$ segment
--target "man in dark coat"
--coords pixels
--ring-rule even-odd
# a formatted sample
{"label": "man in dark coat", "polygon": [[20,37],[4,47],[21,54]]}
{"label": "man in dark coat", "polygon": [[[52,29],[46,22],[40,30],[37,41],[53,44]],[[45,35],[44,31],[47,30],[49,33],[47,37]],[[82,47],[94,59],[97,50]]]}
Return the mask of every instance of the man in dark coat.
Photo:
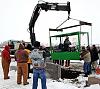
{"label": "man in dark coat", "polygon": [[95,69],[96,69],[98,63],[97,62],[98,58],[99,60],[98,51],[95,45],[92,46],[91,55],[91,60],[92,68]]}
{"label": "man in dark coat", "polygon": [[[69,37],[67,35],[66,38],[64,42],[64,51],[68,51],[69,52],[70,51],[70,47],[69,47],[71,44],[70,40],[69,42]],[[70,65],[70,60],[66,60],[65,63],[65,67],[71,66]]]}

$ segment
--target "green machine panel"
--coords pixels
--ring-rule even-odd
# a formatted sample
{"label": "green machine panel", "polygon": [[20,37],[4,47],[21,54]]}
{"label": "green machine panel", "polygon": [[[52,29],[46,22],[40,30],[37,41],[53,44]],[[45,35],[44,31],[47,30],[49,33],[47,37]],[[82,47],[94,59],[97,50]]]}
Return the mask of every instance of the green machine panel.
{"label": "green machine panel", "polygon": [[79,60],[80,58],[80,52],[54,52],[52,53],[51,54],[51,59],[54,60]]}

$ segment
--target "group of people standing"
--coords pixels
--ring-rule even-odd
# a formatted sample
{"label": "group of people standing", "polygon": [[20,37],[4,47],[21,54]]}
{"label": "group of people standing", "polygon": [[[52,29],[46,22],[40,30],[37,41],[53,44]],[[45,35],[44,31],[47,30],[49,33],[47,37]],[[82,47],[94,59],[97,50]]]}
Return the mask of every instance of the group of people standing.
{"label": "group of people standing", "polygon": [[[27,82],[28,78],[32,78],[29,76],[30,70],[30,66],[32,63],[33,69],[33,85],[32,89],[37,89],[38,83],[38,78],[42,79],[41,80],[42,85],[42,89],[47,89],[46,86],[46,76],[45,71],[46,61],[45,61],[47,56],[46,53],[47,50],[44,50],[42,47],[41,49],[40,42],[36,41],[35,43],[34,41],[34,48],[31,48],[33,47],[29,44],[25,47],[26,46],[21,43],[19,44],[19,48],[16,50],[15,55],[15,59],[17,63],[17,84],[22,84],[22,82],[24,86],[25,85],[29,84],[28,80]],[[2,60],[2,65],[4,76],[4,80],[9,79],[11,78],[8,76],[9,72],[9,69],[11,61],[10,53],[10,49],[8,45],[7,44],[1,54]]]}
{"label": "group of people standing", "polygon": [[[47,89],[46,84],[46,76],[45,72],[46,62],[46,58],[51,56],[49,55],[51,54],[47,55],[50,52],[46,49],[41,47],[43,46],[40,46],[40,42],[36,41],[34,43],[34,48],[32,48],[31,44],[27,44],[27,45],[20,43],[18,48],[15,53],[15,59],[17,63],[17,84],[22,84],[22,81],[24,86],[25,85],[29,84],[28,79],[28,78],[32,78],[29,76],[30,70],[30,65],[34,66],[33,67],[33,85],[32,89],[37,89],[38,83],[38,78],[42,79],[41,80],[42,89]],[[98,54],[99,53],[100,53],[100,51],[98,51],[98,50],[95,45],[92,45],[92,47],[88,46],[86,47],[82,47],[81,55],[81,59],[84,60],[84,66],[83,66],[85,77],[87,77],[90,73],[91,75],[92,70],[95,70],[98,64],[97,60],[99,59],[100,61]],[[9,75],[8,77],[10,64],[11,62],[10,52],[10,48],[7,44],[1,54],[2,60],[2,65],[4,76],[4,80],[9,79],[10,79]],[[67,39],[64,41],[64,51],[69,51],[69,45],[71,45],[71,41],[70,43],[69,38],[65,38]],[[100,62],[99,60],[99,64],[100,66]],[[67,47],[65,47],[66,46],[67,44]],[[21,80],[23,79],[23,81]],[[23,78],[22,77],[23,75]]]}
{"label": "group of people standing", "polygon": [[[85,48],[83,45],[81,53],[81,59],[85,60],[84,61],[84,65],[83,68],[85,76],[86,78],[90,73],[91,75],[92,70],[94,70],[95,71],[97,67],[100,63],[100,59],[98,55],[99,55],[99,52],[96,46],[94,45],[90,46],[92,47],[88,46]],[[99,63],[97,62],[99,59]]]}
{"label": "group of people standing", "polygon": [[[24,45],[20,43],[19,46],[20,47],[16,50],[15,55],[15,60],[17,63],[17,84],[21,84],[21,79],[23,74],[23,85],[27,85],[28,84],[27,79],[30,78],[29,75],[30,69],[30,65],[32,62],[30,58],[28,56],[32,49],[32,47],[29,43],[25,48]],[[9,45],[6,45],[4,49],[1,54],[2,59],[1,62],[2,60],[2,65],[4,76],[4,80],[9,79],[10,79],[9,75],[8,77],[10,64],[11,62],[10,49]]]}

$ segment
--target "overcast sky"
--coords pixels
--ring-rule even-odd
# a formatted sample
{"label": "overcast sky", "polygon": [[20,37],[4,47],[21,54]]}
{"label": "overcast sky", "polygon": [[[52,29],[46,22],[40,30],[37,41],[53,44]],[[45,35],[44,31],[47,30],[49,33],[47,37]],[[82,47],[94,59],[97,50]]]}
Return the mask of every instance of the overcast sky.
{"label": "overcast sky", "polygon": [[[31,41],[30,40],[30,36],[28,32],[27,31],[29,22],[33,11],[35,6],[38,2],[38,0],[0,0],[0,42],[1,42],[12,39],[19,40]],[[89,22],[93,24],[92,29],[92,43],[95,44],[100,44],[100,29],[99,24],[100,16],[99,14],[100,2],[99,0],[68,0],[69,1],[70,1],[71,7],[71,18],[78,19],[80,20]],[[55,28],[65,20],[66,20],[68,15],[67,12],[68,11],[52,11],[44,12],[46,11],[41,11],[40,15],[35,25],[35,27],[36,39],[40,41],[45,44],[49,42],[49,28]],[[69,25],[75,25],[79,22],[71,20],[62,25],[62,27],[70,26]],[[50,0],[46,0],[44,1],[50,2],[67,3],[67,0]],[[90,32],[91,28],[92,27],[86,26],[85,29],[86,30]],[[78,30],[80,29],[78,26],[77,28],[73,28]],[[81,29],[84,30],[84,28]]]}

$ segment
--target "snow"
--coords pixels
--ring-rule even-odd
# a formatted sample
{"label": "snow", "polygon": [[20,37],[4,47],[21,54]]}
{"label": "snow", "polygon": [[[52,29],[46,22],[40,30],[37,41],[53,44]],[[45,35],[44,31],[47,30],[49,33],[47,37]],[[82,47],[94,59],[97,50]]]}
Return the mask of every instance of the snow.
{"label": "snow", "polygon": [[[60,81],[53,80],[51,79],[47,79],[47,89],[100,89],[100,85],[98,84],[91,85],[88,87],[84,87],[85,85],[85,81],[88,79],[86,78],[81,75],[75,80],[77,81],[70,79],[63,79],[65,80],[59,79]],[[16,80],[17,76],[16,73],[17,73],[16,69],[12,68],[12,66],[16,68],[16,62],[15,62],[12,60],[9,74],[10,78],[11,79],[5,80],[3,78],[3,74],[2,70],[1,61],[0,62],[0,89],[32,89],[32,73],[31,75],[30,73],[31,79],[28,79],[29,83],[29,85],[23,86],[25,85],[20,84],[22,85],[17,85]],[[39,78],[38,85],[38,89],[41,89],[41,81]]]}

